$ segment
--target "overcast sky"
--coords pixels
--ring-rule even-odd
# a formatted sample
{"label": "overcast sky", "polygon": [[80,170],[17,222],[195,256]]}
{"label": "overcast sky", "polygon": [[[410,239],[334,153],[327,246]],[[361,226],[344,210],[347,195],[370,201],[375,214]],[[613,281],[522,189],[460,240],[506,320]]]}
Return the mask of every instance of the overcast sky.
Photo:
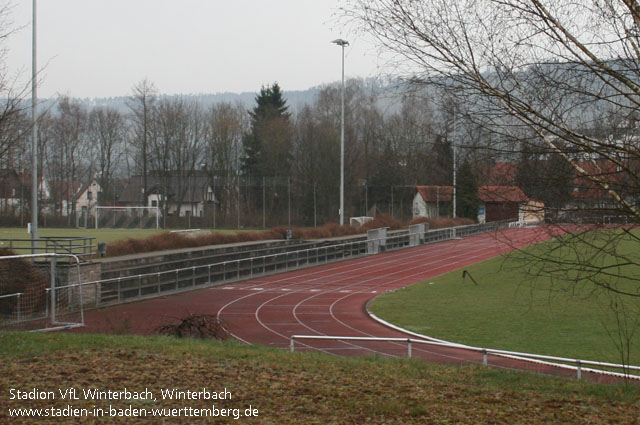
{"label": "overcast sky", "polygon": [[[373,45],[344,32],[336,16],[341,0],[74,0],[39,0],[37,5],[38,19],[38,66],[43,70],[39,97],[51,97],[63,94],[75,97],[105,97],[129,95],[133,86],[145,77],[153,82],[161,93],[176,94],[258,91],[261,86],[277,81],[284,90],[302,90],[313,86],[340,80],[341,53],[339,47],[330,42],[337,38],[347,38],[351,44],[345,51],[346,77],[366,77],[376,75],[378,62]],[[23,27],[7,41],[9,70],[21,70],[28,77],[31,71],[31,0],[13,0],[12,19],[16,27]]]}

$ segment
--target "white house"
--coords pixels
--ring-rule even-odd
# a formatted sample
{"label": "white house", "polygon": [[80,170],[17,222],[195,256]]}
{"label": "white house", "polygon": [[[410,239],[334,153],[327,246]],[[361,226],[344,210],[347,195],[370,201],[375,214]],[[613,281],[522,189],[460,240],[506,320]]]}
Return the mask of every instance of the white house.
{"label": "white house", "polygon": [[161,207],[165,206],[163,197],[166,196],[166,206],[168,215],[172,216],[185,217],[189,216],[198,217],[204,216],[207,204],[215,203],[214,188],[210,175],[205,170],[195,170],[188,176],[184,176],[179,180],[177,172],[171,172],[166,175],[158,173],[150,173],[147,177],[147,198],[142,200],[144,193],[144,181],[143,176],[137,175],[132,177],[118,201],[124,205],[135,206]]}
{"label": "white house", "polygon": [[[74,199],[75,205],[75,212],[77,223],[80,226],[86,227],[89,217],[95,217],[96,211],[95,207],[98,205],[98,193],[101,192],[101,188],[99,184],[96,180],[92,180],[91,182],[81,187]],[[63,209],[64,212],[67,209]]]}
{"label": "white house", "polygon": [[448,216],[450,207],[453,197],[453,186],[416,186],[417,191],[413,200],[413,218],[423,217],[430,218],[435,218],[443,216]]}

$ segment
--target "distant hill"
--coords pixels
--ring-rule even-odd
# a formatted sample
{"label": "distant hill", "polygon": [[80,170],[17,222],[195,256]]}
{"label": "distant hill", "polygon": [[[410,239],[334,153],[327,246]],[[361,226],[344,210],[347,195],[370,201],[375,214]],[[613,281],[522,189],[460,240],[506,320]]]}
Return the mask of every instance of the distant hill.
{"label": "distant hill", "polygon": [[[158,96],[161,98],[167,98],[182,97],[189,100],[195,100],[200,103],[203,107],[208,107],[214,104],[225,102],[234,104],[239,103],[248,110],[254,106],[255,98],[258,92],[254,92],[203,94],[167,95],[162,94]],[[130,98],[125,96],[117,96],[119,97],[99,98],[77,98],[89,108],[100,107],[112,107],[123,113],[129,113],[129,108],[127,104]],[[321,87],[314,87],[309,89],[301,91],[288,91],[284,92],[285,97],[292,110],[296,111],[301,108],[306,104],[312,104],[315,100],[317,95]],[[56,99],[51,98],[49,99],[40,99],[39,103],[42,110],[47,110],[55,105]]]}
{"label": "distant hill", "polygon": [[[225,102],[234,104],[238,103],[247,109],[251,109],[255,104],[255,98],[258,93],[258,89],[254,92],[232,93],[228,92],[211,94],[178,94],[172,95],[160,94],[159,97],[166,98],[182,97],[188,100],[194,99],[200,103],[203,107],[208,107],[214,104]],[[283,94],[292,112],[296,112],[306,105],[312,105],[316,100],[318,93],[322,90],[323,86],[317,86],[304,90],[287,90],[283,87]],[[89,108],[98,107],[112,107],[123,113],[129,113],[129,108],[127,103],[130,98],[126,96],[117,96],[119,97],[97,98],[77,98]],[[391,92],[390,96],[381,96],[381,101],[386,107],[397,99],[397,90],[392,89],[398,85],[382,81],[372,78],[361,80],[367,90],[382,94]],[[55,106],[56,99],[52,98],[48,99],[40,99],[41,110],[45,110]]]}

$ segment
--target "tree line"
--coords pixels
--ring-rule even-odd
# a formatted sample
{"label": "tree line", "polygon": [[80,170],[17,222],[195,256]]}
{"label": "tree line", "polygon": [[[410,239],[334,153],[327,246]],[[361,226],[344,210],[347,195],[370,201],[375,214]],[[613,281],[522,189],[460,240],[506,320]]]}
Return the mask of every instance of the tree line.
{"label": "tree line", "polygon": [[[52,188],[50,207],[55,215],[70,217],[73,213],[74,182],[86,182],[95,178],[101,186],[100,203],[106,205],[118,204],[125,184],[133,176],[142,176],[143,186],[138,203],[143,205],[154,180],[171,179],[179,191],[186,192],[193,172],[206,172],[215,188],[217,224],[227,226],[317,225],[337,220],[339,201],[340,84],[330,84],[322,87],[314,101],[292,111],[286,101],[286,94],[277,83],[263,86],[255,98],[255,106],[249,110],[239,104],[223,102],[206,107],[187,97],[163,97],[151,82],[142,79],[133,89],[124,112],[109,106],[92,107],[77,99],[61,97],[38,117],[39,173],[45,177]],[[386,211],[406,220],[411,216],[411,200],[416,184],[451,185],[453,168],[452,144],[457,136],[459,145],[468,144],[451,124],[451,106],[423,93],[395,95],[389,102],[388,93],[365,79],[349,79],[345,87],[345,207],[347,216],[359,216]],[[4,168],[30,169],[30,122],[25,111],[17,114],[21,137],[5,149]],[[471,151],[461,153],[461,158],[469,156]],[[183,193],[174,196],[182,200]]]}

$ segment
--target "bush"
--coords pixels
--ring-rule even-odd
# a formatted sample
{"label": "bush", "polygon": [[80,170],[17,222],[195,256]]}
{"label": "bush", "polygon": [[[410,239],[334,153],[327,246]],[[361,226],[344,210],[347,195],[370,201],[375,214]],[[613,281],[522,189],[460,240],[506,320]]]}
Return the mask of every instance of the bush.
{"label": "bush", "polygon": [[[35,311],[41,311],[44,307],[46,300],[43,295],[48,285],[47,277],[36,268],[30,261],[23,259],[0,260],[0,295],[6,295],[18,293],[22,293],[21,300],[21,310],[22,314],[29,314]],[[7,298],[0,298],[0,311],[4,314],[12,314],[16,312],[17,308],[16,298],[11,297]],[[6,249],[0,249],[0,257],[16,255],[13,251]]]}
{"label": "bush", "polygon": [[186,317],[178,320],[178,323],[169,324],[163,325],[157,328],[157,332],[163,335],[172,336],[182,338],[186,337],[203,339],[207,338],[211,338],[219,340],[226,340],[229,336],[229,332],[223,321],[216,316],[207,314],[190,314]]}
{"label": "bush", "polygon": [[[166,232],[143,239],[128,239],[109,244],[107,251],[107,256],[119,256],[147,252],[227,244],[254,241],[281,239],[285,239],[288,227],[282,226],[270,230],[250,232],[241,232],[233,234],[225,234],[214,232],[196,235],[184,233],[174,233]],[[402,224],[389,214],[384,213],[377,216],[371,221],[357,228],[347,225],[341,226],[336,223],[329,223],[317,228],[303,228],[295,227],[291,228],[293,238],[301,240],[324,239],[347,236],[363,233],[376,228],[386,227],[392,230],[402,229]],[[414,224],[428,221],[431,229],[435,229],[469,224],[473,224],[473,220],[461,218],[454,219],[446,218],[439,218],[433,219],[419,218],[410,223]]]}

